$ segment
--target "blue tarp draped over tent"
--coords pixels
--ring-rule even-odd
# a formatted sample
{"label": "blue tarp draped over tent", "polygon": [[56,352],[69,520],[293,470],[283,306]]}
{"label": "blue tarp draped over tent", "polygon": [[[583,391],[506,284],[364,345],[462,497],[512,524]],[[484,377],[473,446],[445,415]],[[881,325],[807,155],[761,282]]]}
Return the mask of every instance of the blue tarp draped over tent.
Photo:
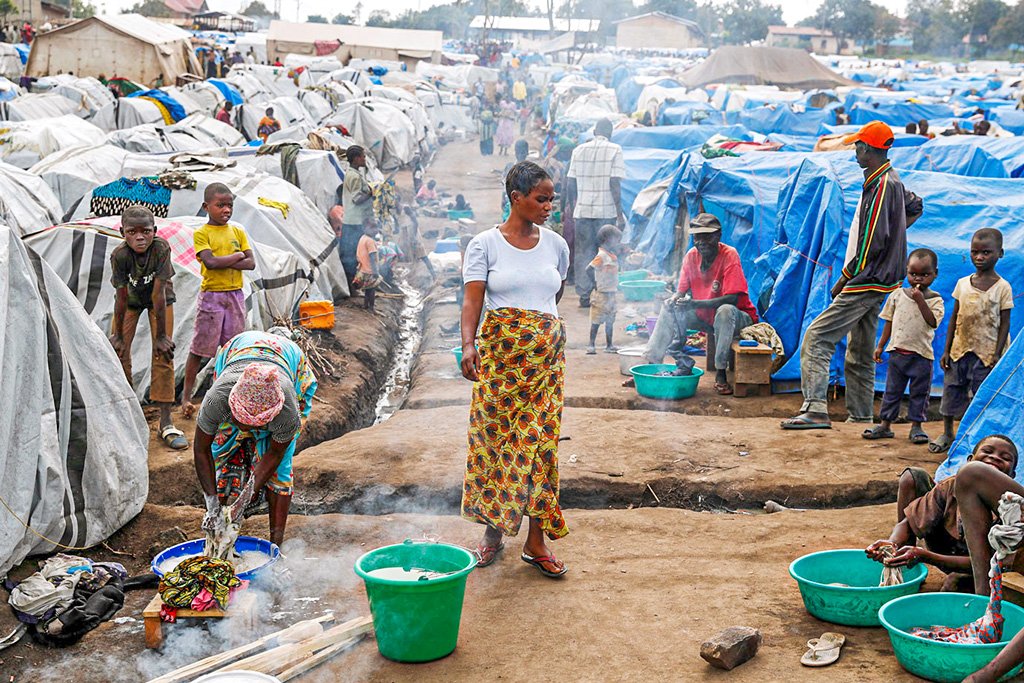
{"label": "blue tarp draped over tent", "polygon": [[738,115],[738,122],[750,130],[764,134],[777,133],[793,135],[814,135],[821,124],[826,124],[835,120],[832,111],[833,107],[821,109],[809,109],[800,113],[796,113],[787,105],[775,105],[741,110]]}
{"label": "blue tarp draped over tent", "polygon": [[678,150],[691,149],[703,145],[710,137],[719,134],[732,138],[747,140],[752,139],[748,130],[739,125],[727,126],[711,126],[680,125],[676,126],[638,127],[621,129],[614,132],[611,140],[625,148],[630,147],[654,149]]}
{"label": "blue tarp draped over tent", "polygon": [[623,148],[623,155],[626,171],[626,176],[621,182],[621,202],[624,213],[628,218],[633,202],[637,195],[647,184],[655,173],[668,162],[678,158],[679,152],[675,150],[628,148]]}
{"label": "blue tarp draped over tent", "polygon": [[[902,131],[902,126],[899,131],[894,130],[894,148],[905,147],[911,147],[925,144],[929,139],[921,135],[907,134]],[[857,125],[845,125],[841,126],[822,124],[818,127],[817,133],[819,136],[838,133],[851,134],[857,132],[861,126]]]}
{"label": "blue tarp draped over tent", "polygon": [[897,168],[943,172],[974,177],[1020,177],[1024,171],[1024,137],[999,138],[967,135],[956,135],[936,138],[918,147],[892,150],[890,157]]}
{"label": "blue tarp draped over tent", "polygon": [[1019,110],[1012,107],[1000,107],[989,112],[989,117],[992,121],[997,123],[1004,129],[1017,135],[1024,135],[1024,110]]}
{"label": "blue tarp draped over tent", "polygon": [[879,102],[859,103],[851,108],[847,108],[852,124],[861,125],[874,120],[880,120],[894,127],[903,128],[907,122],[916,122],[922,119],[929,120],[954,117],[956,113],[953,107],[947,104],[927,104],[908,102],[877,101]]}
{"label": "blue tarp draped over tent", "polygon": [[664,105],[659,114],[659,125],[686,125],[701,122],[717,125],[728,123],[726,113],[718,110],[712,105],[708,103],[688,102],[677,102]]}
{"label": "blue tarp draped over tent", "polygon": [[787,152],[812,152],[818,139],[818,135],[791,135],[776,133],[772,133],[767,136],[769,141],[778,143],[783,145],[780,151]]}
{"label": "blue tarp draped over tent", "polygon": [[244,100],[238,90],[234,85],[220,79],[208,79],[208,82],[218,89],[226,101],[230,101],[233,105],[237,106],[243,104]]}
{"label": "blue tarp draped over tent", "polygon": [[[937,469],[935,479],[940,481],[954,475],[965,462],[976,444],[984,437],[998,433],[1010,437],[1018,447],[1024,444],[1024,421],[1020,420],[1021,408],[1024,403],[1024,335],[1018,335],[1012,342],[1004,355],[981,386],[960,423],[956,439],[945,460]],[[1017,482],[1024,483],[1024,467],[1018,465],[1016,476]]]}
{"label": "blue tarp draped over tent", "polygon": [[[842,264],[863,177],[850,152],[808,154],[749,154],[739,157],[705,160],[695,153],[684,158],[676,172],[677,193],[692,216],[702,208],[718,215],[723,225],[723,240],[738,249],[749,281],[750,294],[784,341],[789,359],[775,379],[799,380],[799,343],[807,326],[828,303],[830,288]],[[1018,218],[1024,206],[1024,180],[970,177],[908,170],[903,174],[906,185],[925,200],[925,213],[908,231],[909,248],[929,247],[938,253],[941,272],[934,288],[944,296],[948,312],[952,311],[951,293],[957,280],[973,271],[968,255],[971,234],[980,227],[994,227],[1006,234],[1006,257],[1000,262],[999,271],[1010,282],[1021,282],[1024,275],[1024,256],[1019,249],[1024,233]],[[662,202],[640,234],[638,248],[647,254],[652,270],[662,266],[673,247],[675,212],[670,195]],[[833,360],[833,380],[842,380],[842,352]],[[941,349],[947,325],[944,320],[936,334],[936,348]],[[941,387],[942,372],[936,363],[934,386]],[[884,363],[879,369],[877,387],[884,387]],[[1012,315],[1011,332],[1021,327],[1017,314]]]}
{"label": "blue tarp draped over tent", "polygon": [[187,115],[184,107],[167,93],[161,90],[143,90],[132,93],[127,97],[136,98],[148,98],[158,101],[164,105],[175,122],[182,120]]}

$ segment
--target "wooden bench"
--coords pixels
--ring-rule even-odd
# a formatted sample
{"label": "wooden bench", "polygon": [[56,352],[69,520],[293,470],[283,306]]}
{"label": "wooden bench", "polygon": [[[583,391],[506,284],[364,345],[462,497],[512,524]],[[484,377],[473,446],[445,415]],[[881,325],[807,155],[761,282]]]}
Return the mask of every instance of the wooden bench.
{"label": "wooden bench", "polygon": [[[191,609],[179,608],[176,613],[178,620],[185,619],[191,619],[232,618],[241,621],[242,630],[250,632],[256,625],[256,599],[248,589],[234,594],[227,610],[223,610],[216,608],[204,611],[196,611]],[[150,649],[159,649],[164,642],[163,623],[160,618],[160,611],[163,604],[160,595],[156,594],[143,611],[143,615],[145,638],[145,646]]]}
{"label": "wooden bench", "polygon": [[741,346],[738,341],[733,341],[731,348],[733,353],[734,374],[733,379],[735,397],[745,397],[751,395],[769,396],[771,392],[771,378],[772,348],[760,343],[756,346]]}

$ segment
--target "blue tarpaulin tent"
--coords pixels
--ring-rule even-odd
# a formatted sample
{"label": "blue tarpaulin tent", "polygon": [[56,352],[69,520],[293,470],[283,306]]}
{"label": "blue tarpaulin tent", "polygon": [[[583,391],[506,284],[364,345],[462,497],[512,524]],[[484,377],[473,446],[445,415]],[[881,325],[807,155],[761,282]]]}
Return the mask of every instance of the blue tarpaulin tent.
{"label": "blue tarpaulin tent", "polygon": [[184,107],[167,93],[161,90],[154,90],[139,90],[127,96],[131,98],[139,98],[155,100],[165,107],[172,119],[176,122],[185,118],[186,114]]}
{"label": "blue tarpaulin tent", "polygon": [[621,182],[621,202],[624,213],[628,218],[633,203],[637,195],[647,184],[655,173],[666,163],[678,158],[679,152],[675,150],[631,148],[623,148],[623,156],[626,169],[626,176]]}
{"label": "blue tarpaulin tent", "polygon": [[899,169],[924,170],[976,177],[1020,177],[1024,171],[1024,138],[1019,137],[1001,138],[967,135],[937,137],[918,147],[892,150],[890,157]]}
{"label": "blue tarpaulin tent", "polygon": [[739,125],[725,126],[705,126],[682,125],[678,126],[639,127],[616,130],[610,139],[624,148],[631,147],[653,149],[680,150],[697,148],[704,144],[709,138],[717,134],[732,138],[747,140],[752,139],[748,130]]}
{"label": "blue tarpaulin tent", "polygon": [[911,102],[876,101],[876,102],[859,103],[847,109],[852,124],[861,125],[874,120],[880,120],[894,127],[903,128],[908,122],[916,122],[922,119],[929,120],[954,117],[956,113],[953,107],[947,104],[926,104]]}
{"label": "blue tarpaulin tent", "polygon": [[[976,444],[984,437],[998,433],[1010,437],[1018,447],[1024,444],[1024,421],[1020,420],[1021,408],[1024,403],[1024,335],[1018,335],[1012,342],[1003,357],[995,366],[986,380],[982,384],[959,425],[956,439],[949,451],[946,459],[937,469],[935,479],[940,481],[954,475],[965,462]],[[1018,464],[1016,476],[1017,482],[1024,483],[1024,467]]]}
{"label": "blue tarpaulin tent", "polygon": [[232,84],[220,79],[208,79],[208,82],[216,87],[226,101],[230,101],[235,106],[243,104],[244,100],[239,90]]}
{"label": "blue tarpaulin tent", "polygon": [[794,112],[790,106],[781,104],[772,106],[765,106],[754,109],[745,109],[740,111],[738,115],[738,123],[753,131],[764,134],[777,133],[793,135],[813,135],[817,132],[820,125],[829,123],[835,120],[833,112],[834,106],[822,109],[809,109],[800,113]]}

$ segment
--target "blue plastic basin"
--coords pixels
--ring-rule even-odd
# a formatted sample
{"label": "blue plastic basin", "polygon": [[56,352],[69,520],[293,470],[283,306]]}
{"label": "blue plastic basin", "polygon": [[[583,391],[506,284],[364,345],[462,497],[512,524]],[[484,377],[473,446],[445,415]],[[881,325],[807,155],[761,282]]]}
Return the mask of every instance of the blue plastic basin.
{"label": "blue plastic basin", "polygon": [[[890,600],[918,592],[928,573],[926,565],[920,564],[903,570],[904,583],[895,586],[879,587],[883,566],[867,557],[863,549],[845,549],[818,552],[803,556],[790,565],[789,574],[796,580],[807,611],[818,619],[833,623],[852,626],[879,626],[878,610]],[[846,587],[828,585],[833,583],[847,584]]]}
{"label": "blue plastic basin", "polygon": [[[267,560],[264,564],[237,575],[240,579],[252,581],[260,573],[276,562],[280,555],[280,550],[277,545],[263,539],[247,536],[239,536],[235,545],[235,549],[238,553],[253,551],[258,551],[267,555]],[[163,573],[158,569],[159,565],[168,559],[176,557],[186,557],[202,554],[205,546],[205,539],[194,539],[168,548],[155,556],[151,564],[151,569],[158,577],[163,578]]]}

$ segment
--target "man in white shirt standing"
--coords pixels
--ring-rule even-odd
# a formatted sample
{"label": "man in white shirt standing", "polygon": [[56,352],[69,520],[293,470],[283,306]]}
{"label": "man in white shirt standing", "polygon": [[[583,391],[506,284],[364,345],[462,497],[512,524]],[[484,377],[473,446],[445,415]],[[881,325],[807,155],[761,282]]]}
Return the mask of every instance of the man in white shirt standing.
{"label": "man in white shirt standing", "polygon": [[568,181],[568,197],[570,204],[574,206],[575,230],[573,255],[575,287],[582,307],[590,307],[590,296],[595,287],[594,274],[586,268],[596,255],[598,250],[596,235],[602,225],[615,223],[621,230],[625,223],[621,203],[621,181],[625,176],[625,167],[621,147],[609,141],[613,130],[611,120],[603,119],[595,125],[593,140],[579,146],[573,151],[567,175]]}

